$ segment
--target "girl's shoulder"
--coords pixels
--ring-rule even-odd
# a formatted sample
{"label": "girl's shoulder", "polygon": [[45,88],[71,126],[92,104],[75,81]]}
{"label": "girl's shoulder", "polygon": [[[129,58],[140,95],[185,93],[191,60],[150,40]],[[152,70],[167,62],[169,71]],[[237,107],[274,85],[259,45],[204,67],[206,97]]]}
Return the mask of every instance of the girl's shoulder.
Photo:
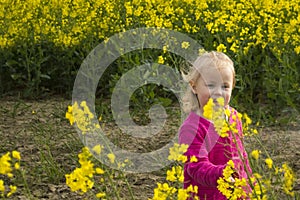
{"label": "girl's shoulder", "polygon": [[182,124],[182,126],[192,126],[190,125],[198,127],[199,124],[202,124],[209,125],[211,122],[208,120],[192,111],[192,112],[189,113],[189,114]]}
{"label": "girl's shoulder", "polygon": [[211,123],[210,121],[200,116],[193,112],[190,112],[190,113],[186,119],[185,119],[180,128],[180,133],[183,132],[191,132],[195,134],[201,130],[207,130],[209,126],[210,128]]}
{"label": "girl's shoulder", "polygon": [[205,127],[209,127],[208,123],[210,123],[210,122],[193,112],[191,112],[182,124],[179,130],[179,143],[182,144],[182,143],[187,144],[191,144],[194,140],[195,138],[204,137],[204,136],[207,132],[207,128]]}
{"label": "girl's shoulder", "polygon": [[192,129],[196,127],[197,127],[198,121],[199,123],[199,118],[200,118],[196,113],[192,112],[190,112],[186,119],[183,122],[180,128],[180,132],[181,131],[188,129]]}

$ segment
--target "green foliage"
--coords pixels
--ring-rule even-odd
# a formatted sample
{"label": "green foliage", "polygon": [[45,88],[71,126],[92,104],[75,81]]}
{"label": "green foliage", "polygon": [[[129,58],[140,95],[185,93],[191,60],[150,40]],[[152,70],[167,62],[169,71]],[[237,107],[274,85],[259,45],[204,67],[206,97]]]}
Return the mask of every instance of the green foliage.
{"label": "green foliage", "polygon": [[[181,32],[188,35],[196,40],[207,50],[222,50],[234,60],[237,73],[237,86],[234,92],[233,105],[247,111],[251,115],[260,118],[268,118],[277,116],[282,115],[281,110],[295,110],[295,114],[299,112],[300,89],[299,84],[300,63],[299,56],[299,36],[295,31],[299,25],[297,1],[291,1],[286,5],[275,1],[272,10],[268,3],[250,2],[242,0],[234,1],[217,2],[208,0],[201,3],[192,1],[174,1],[171,5],[167,3],[142,1],[137,4],[131,1],[126,2],[120,1],[111,2],[104,0],[100,3],[96,1],[67,3],[63,2],[57,6],[56,1],[44,2],[39,4],[26,1],[21,5],[15,5],[11,9],[9,0],[2,3],[7,10],[0,22],[1,26],[0,31],[0,94],[17,93],[24,97],[39,97],[51,93],[57,93],[71,95],[74,81],[80,65],[84,59],[94,47],[115,33],[141,27],[163,27]],[[112,64],[101,78],[96,96],[109,99],[114,86],[120,77],[135,66],[153,62],[162,54],[165,58],[165,63],[175,68],[180,64],[180,58],[169,54],[164,55],[160,52],[144,49],[145,50],[131,52],[123,56]],[[159,89],[153,85],[148,85],[138,89],[132,98],[132,102],[138,107],[142,107],[145,102],[157,102],[161,100],[170,103],[168,98],[175,102],[175,98],[166,93],[165,89]]]}

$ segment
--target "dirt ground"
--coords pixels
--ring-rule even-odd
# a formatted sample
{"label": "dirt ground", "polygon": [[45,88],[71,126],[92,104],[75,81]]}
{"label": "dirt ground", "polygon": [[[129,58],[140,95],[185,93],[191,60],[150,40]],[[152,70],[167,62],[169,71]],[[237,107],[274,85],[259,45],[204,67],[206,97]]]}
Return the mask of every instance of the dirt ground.
{"label": "dirt ground", "polygon": [[[7,97],[0,100],[0,133],[2,141],[0,144],[0,154],[8,151],[17,150],[21,152],[22,160],[22,167],[25,171],[28,185],[32,199],[83,199],[83,196],[77,194],[70,191],[65,182],[64,174],[69,173],[73,170],[76,165],[76,156],[82,146],[80,141],[74,128],[70,126],[64,116],[68,106],[72,101],[57,97],[36,101],[27,101],[19,100],[14,97]],[[265,127],[260,130],[263,143],[275,160],[284,162],[288,162],[293,169],[297,178],[295,189],[300,192],[300,124],[295,122],[289,124],[284,127]],[[147,199],[153,195],[153,190],[156,186],[156,182],[165,180],[161,172],[128,175],[128,179],[133,189],[136,199]],[[158,148],[166,142],[172,135],[168,134],[163,134],[158,140],[144,140],[137,143],[123,137],[121,141],[117,141],[119,145],[134,149],[141,148]],[[26,195],[25,184],[21,179],[15,179],[18,181],[20,190],[16,193],[12,199],[28,199],[28,195]],[[110,132],[112,139],[120,138],[119,133],[115,126],[108,122],[106,127]],[[168,131],[175,132],[178,127],[176,121],[167,122],[166,127]],[[248,146],[252,149],[251,142],[253,141],[248,141]]]}

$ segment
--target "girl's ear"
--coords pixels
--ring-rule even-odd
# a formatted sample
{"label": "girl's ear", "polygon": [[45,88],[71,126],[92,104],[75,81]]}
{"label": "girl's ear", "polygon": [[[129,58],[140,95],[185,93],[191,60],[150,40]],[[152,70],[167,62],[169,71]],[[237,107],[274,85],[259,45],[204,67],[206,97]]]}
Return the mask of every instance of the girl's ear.
{"label": "girl's ear", "polygon": [[191,81],[190,79],[189,84],[191,88],[193,93],[196,94],[198,94],[196,92],[196,88],[195,83],[192,79]]}

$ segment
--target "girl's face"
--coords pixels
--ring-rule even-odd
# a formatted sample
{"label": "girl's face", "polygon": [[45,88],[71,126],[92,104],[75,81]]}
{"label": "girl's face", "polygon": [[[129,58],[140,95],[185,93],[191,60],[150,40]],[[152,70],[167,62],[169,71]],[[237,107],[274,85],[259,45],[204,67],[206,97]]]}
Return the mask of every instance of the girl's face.
{"label": "girl's face", "polygon": [[228,67],[217,68],[215,67],[211,67],[201,70],[201,74],[199,79],[194,82],[195,81],[190,81],[190,85],[191,85],[193,93],[198,95],[197,96],[200,104],[200,113],[202,116],[203,112],[203,108],[207,103],[210,97],[213,99],[215,104],[217,104],[217,99],[221,97],[225,98],[224,99],[224,103],[225,107],[227,107],[230,101],[232,91],[233,83],[233,74],[230,68]]}

